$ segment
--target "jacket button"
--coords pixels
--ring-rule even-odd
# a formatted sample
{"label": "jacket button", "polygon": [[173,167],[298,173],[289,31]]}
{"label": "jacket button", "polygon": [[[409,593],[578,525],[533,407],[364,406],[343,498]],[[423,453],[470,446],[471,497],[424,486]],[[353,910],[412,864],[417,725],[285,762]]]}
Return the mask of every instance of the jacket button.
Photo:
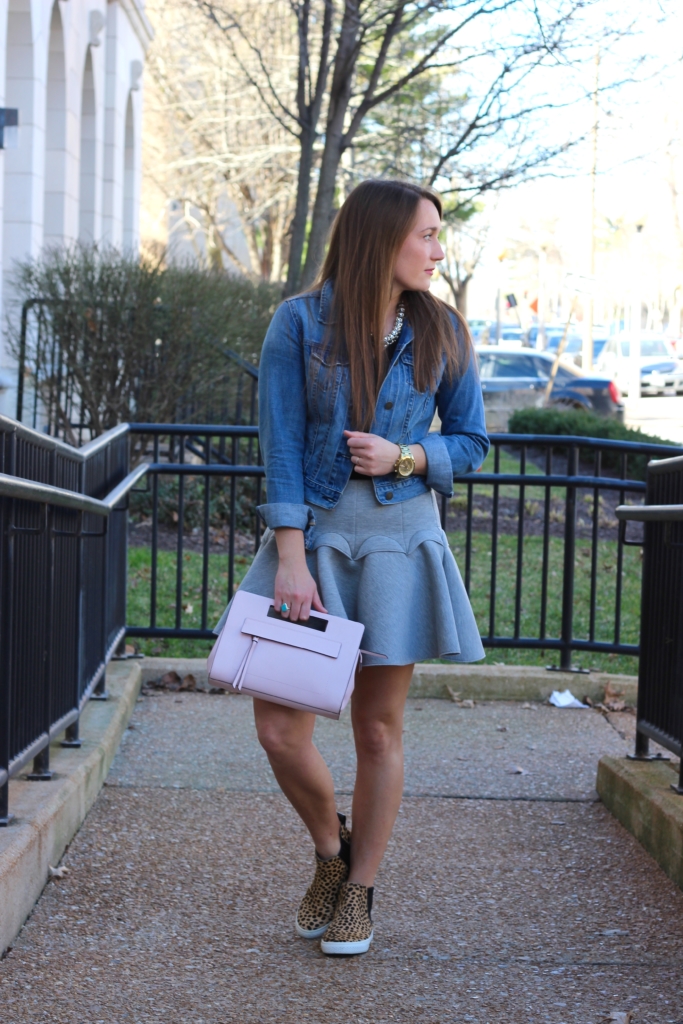
{"label": "jacket button", "polygon": [[388,410],[393,408],[394,403],[390,401],[389,401],[385,403],[384,408]]}
{"label": "jacket button", "polygon": [[393,492],[390,491],[385,493],[385,498],[388,500],[392,500],[393,498]]}

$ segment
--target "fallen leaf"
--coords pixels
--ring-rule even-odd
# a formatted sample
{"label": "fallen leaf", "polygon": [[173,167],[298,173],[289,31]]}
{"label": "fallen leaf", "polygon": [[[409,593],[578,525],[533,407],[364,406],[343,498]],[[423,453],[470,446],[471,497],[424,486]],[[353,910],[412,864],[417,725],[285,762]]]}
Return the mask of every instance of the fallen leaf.
{"label": "fallen leaf", "polygon": [[522,705],[522,709],[527,710],[537,710],[536,705],[527,702],[523,704]]}
{"label": "fallen leaf", "polygon": [[125,654],[129,656],[134,656],[137,652],[136,645],[125,644]]}
{"label": "fallen leaf", "polygon": [[603,699],[603,703],[623,697],[623,690],[618,690],[615,688],[610,680],[606,683]]}
{"label": "fallen leaf", "polygon": [[507,732],[507,726],[501,725],[496,726],[498,732]]}
{"label": "fallen leaf", "polygon": [[177,511],[172,511],[171,515],[173,523],[177,523],[179,518],[178,515]]}
{"label": "fallen leaf", "polygon": [[514,766],[508,769],[507,768],[507,774],[520,775],[528,774],[527,770],[519,766]]}
{"label": "fallen leaf", "polygon": [[184,677],[180,686],[180,691],[194,691],[197,686],[197,680],[193,674],[189,674]]}
{"label": "fallen leaf", "polygon": [[188,614],[192,614],[193,612],[193,606],[191,603],[187,603],[182,606],[183,613],[184,612]]}
{"label": "fallen leaf", "polygon": [[446,683],[446,688],[452,701],[458,706],[462,708],[473,708],[476,703],[474,700],[468,699],[462,699],[459,692],[455,691]]}
{"label": "fallen leaf", "polygon": [[613,1011],[606,1017],[601,1019],[600,1024],[631,1024],[633,1017],[633,1013],[630,1011]]}
{"label": "fallen leaf", "polygon": [[48,867],[48,875],[49,879],[61,879],[67,876],[71,871],[65,866],[58,867],[56,868],[50,865]]}
{"label": "fallen leaf", "polygon": [[180,689],[181,683],[181,679],[179,675],[175,670],[172,670],[167,673],[159,680],[158,687],[172,691],[176,691]]}

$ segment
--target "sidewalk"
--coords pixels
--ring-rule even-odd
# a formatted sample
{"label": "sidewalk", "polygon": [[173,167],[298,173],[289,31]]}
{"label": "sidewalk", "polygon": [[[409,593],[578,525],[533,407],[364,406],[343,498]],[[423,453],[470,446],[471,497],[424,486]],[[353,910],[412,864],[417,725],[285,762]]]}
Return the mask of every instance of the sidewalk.
{"label": "sidewalk", "polygon": [[[683,1018],[680,966],[683,956],[683,894],[598,802],[594,787],[598,757],[622,756],[631,745],[600,713],[498,702],[463,708],[445,700],[410,700],[406,718],[406,797],[376,888],[375,942],[365,958],[329,959],[293,933],[293,914],[311,875],[312,855],[301,826],[278,792],[252,730],[250,702],[242,697],[162,693],[141,699],[103,791],[62,862],[71,873],[49,884],[8,957],[0,965],[0,1018],[4,1024],[327,1024],[400,1022],[404,1024],[598,1024],[615,1011],[633,1011],[633,1024],[678,1024]],[[348,715],[340,724],[320,719],[317,739],[335,774],[341,810],[349,811],[353,775]]]}

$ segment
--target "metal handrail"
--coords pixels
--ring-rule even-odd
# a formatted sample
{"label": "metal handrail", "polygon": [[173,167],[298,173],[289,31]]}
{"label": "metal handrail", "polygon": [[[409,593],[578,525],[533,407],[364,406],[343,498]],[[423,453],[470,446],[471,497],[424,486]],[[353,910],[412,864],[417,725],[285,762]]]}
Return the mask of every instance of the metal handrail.
{"label": "metal handrail", "polygon": [[105,448],[114,440],[121,436],[127,435],[130,431],[130,425],[126,423],[120,424],[79,448],[75,448],[71,445],[58,439],[26,426],[6,416],[0,415],[0,433],[12,433],[38,447],[51,451],[56,451],[73,462],[84,463],[100,450]]}
{"label": "metal handrail", "polygon": [[[536,443],[553,445],[555,447],[577,446],[581,448],[602,449],[612,449],[629,454],[656,454],[660,453],[665,456],[670,456],[674,452],[678,453],[675,457],[683,458],[681,454],[683,448],[679,445],[661,445],[642,442],[635,442],[586,437],[578,435],[562,435],[494,433],[488,435],[492,442],[497,443],[522,444],[532,448]],[[658,460],[654,463],[656,467],[663,460]]]}
{"label": "metal handrail", "polygon": [[683,505],[651,505],[637,506],[623,505],[617,507],[615,511],[617,518],[621,521],[662,522],[683,521]]}
{"label": "metal handrail", "polygon": [[109,516],[115,507],[144,476],[149,468],[147,464],[141,464],[122,481],[102,500],[97,499],[72,491],[15,477],[0,473],[0,495],[7,497],[70,508],[79,511],[105,516]]}

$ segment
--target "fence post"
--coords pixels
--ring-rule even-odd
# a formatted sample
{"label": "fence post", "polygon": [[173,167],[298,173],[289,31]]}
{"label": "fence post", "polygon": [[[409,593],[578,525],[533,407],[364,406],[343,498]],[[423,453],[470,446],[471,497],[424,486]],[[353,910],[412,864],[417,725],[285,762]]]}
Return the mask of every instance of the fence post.
{"label": "fence post", "polygon": [[32,769],[25,777],[30,781],[50,781],[54,774],[50,769],[50,732],[52,721],[52,694],[53,672],[55,560],[54,509],[45,504],[45,530],[47,535],[48,559],[46,578],[47,605],[46,624],[46,635],[43,639],[43,670],[42,717],[45,731],[49,737],[45,747],[34,757]]}
{"label": "fence post", "polygon": [[[573,615],[575,570],[576,502],[576,488],[568,484],[566,491],[563,581],[562,612],[560,671],[573,671],[572,664]],[[577,446],[571,446],[567,454],[567,476],[578,476],[578,461],[579,452]]]}
{"label": "fence post", "polygon": [[2,498],[0,502],[0,585],[0,677],[0,770],[6,778],[0,786],[0,828],[9,825],[12,818],[8,809],[8,791],[9,781],[7,777],[10,755],[11,668],[11,619],[12,613],[11,590],[11,575],[12,563],[10,546],[12,541],[8,532],[7,512],[11,499]]}

